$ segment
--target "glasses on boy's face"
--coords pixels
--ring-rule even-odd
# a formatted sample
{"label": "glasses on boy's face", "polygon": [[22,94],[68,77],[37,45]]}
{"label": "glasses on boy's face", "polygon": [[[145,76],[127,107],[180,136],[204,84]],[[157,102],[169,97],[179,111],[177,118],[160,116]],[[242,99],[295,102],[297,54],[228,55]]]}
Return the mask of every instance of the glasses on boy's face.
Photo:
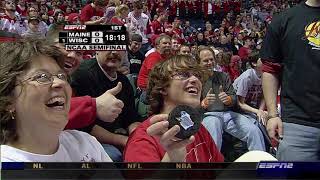
{"label": "glasses on boy's face", "polygon": [[191,77],[191,76],[195,76],[197,79],[201,80],[202,78],[201,74],[199,72],[183,71],[179,71],[181,72],[176,72],[172,74],[171,78],[173,79],[180,80],[185,80]]}
{"label": "glasses on boy's face", "polygon": [[54,77],[58,77],[57,78],[68,83],[70,82],[70,80],[69,76],[65,73],[52,74],[48,72],[42,72],[40,73],[39,73],[22,81],[22,82],[29,81],[36,81],[40,84],[46,85],[51,84],[53,83],[54,79]]}

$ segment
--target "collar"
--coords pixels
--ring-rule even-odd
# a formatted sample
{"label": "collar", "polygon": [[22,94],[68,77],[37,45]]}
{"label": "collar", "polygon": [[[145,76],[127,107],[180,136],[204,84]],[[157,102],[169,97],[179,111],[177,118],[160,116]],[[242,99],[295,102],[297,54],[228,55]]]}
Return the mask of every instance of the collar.
{"label": "collar", "polygon": [[100,68],[107,78],[111,81],[115,81],[117,78],[117,72],[115,77],[112,77],[103,69],[98,60],[97,61],[97,62]]}

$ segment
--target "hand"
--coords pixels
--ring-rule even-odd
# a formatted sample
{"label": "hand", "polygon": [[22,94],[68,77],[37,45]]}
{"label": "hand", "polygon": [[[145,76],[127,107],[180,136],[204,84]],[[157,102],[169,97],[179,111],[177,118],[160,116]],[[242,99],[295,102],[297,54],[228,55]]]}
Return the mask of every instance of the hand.
{"label": "hand", "polygon": [[119,115],[122,111],[124,104],[121,100],[118,99],[114,96],[116,95],[121,91],[122,87],[122,86],[121,82],[119,82],[116,87],[113,88],[107,91],[103,94],[100,96],[96,98],[97,117],[101,120],[105,122],[113,122]]}
{"label": "hand", "polygon": [[227,106],[231,104],[232,103],[231,101],[233,100],[230,100],[230,96],[227,95],[224,91],[222,85],[220,85],[219,90],[218,98],[222,101],[224,105],[228,105]]}
{"label": "hand", "polygon": [[97,21],[97,23],[104,23],[106,20],[106,18],[104,17],[100,17]]}
{"label": "hand", "polygon": [[267,120],[268,116],[267,112],[262,110],[258,110],[257,115],[257,117],[260,123],[261,121],[263,125],[266,125]]}
{"label": "hand", "polygon": [[270,137],[272,139],[276,140],[278,143],[279,139],[282,139],[283,137],[283,124],[280,118],[281,117],[277,117],[273,118],[270,118],[267,122],[267,130]]}
{"label": "hand", "polygon": [[210,88],[206,96],[206,101],[208,102],[208,106],[213,104],[216,100],[216,96],[213,92],[212,88]]}
{"label": "hand", "polygon": [[183,162],[185,161],[186,153],[186,146],[191,143],[195,140],[194,135],[189,138],[184,140],[179,140],[174,136],[180,131],[180,127],[177,125],[173,126],[172,128],[168,129],[169,123],[167,120],[168,116],[167,114],[159,114],[161,115],[156,115],[151,118],[150,121],[151,125],[147,128],[147,133],[152,136],[156,136],[160,138],[160,143],[165,150],[168,157],[170,162]]}

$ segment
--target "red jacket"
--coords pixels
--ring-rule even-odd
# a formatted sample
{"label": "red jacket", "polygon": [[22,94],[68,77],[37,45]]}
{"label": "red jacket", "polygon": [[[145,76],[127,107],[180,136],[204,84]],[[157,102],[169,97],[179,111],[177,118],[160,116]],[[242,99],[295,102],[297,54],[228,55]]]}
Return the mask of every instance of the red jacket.
{"label": "red jacket", "polygon": [[96,116],[96,99],[89,96],[82,96],[80,97],[72,97],[71,100],[71,104],[69,114],[69,120],[65,128],[66,129],[77,129],[86,127],[90,125],[95,122]]}
{"label": "red jacket", "polygon": [[[127,144],[124,151],[124,162],[160,162],[165,154],[166,153],[161,144],[158,137],[153,137],[148,135],[146,131],[150,124],[150,117],[137,127],[137,128],[129,137]],[[186,147],[187,151],[186,162],[223,162],[224,158],[217,148],[213,140],[208,132],[202,124],[199,130],[195,135],[195,141]]]}
{"label": "red jacket", "polygon": [[82,23],[93,20],[91,18],[95,16],[103,17],[104,13],[105,12],[100,11],[96,11],[91,5],[92,4],[88,4],[81,9],[80,19]]}
{"label": "red jacket", "polygon": [[143,62],[143,63],[140,70],[137,81],[138,87],[144,90],[147,88],[148,80],[148,76],[150,72],[156,64],[165,59],[160,53],[156,51],[147,56]]}
{"label": "red jacket", "polygon": [[163,33],[165,33],[165,31],[164,24],[161,24],[158,20],[154,20],[151,24],[152,30],[153,33],[159,35]]}
{"label": "red jacket", "polygon": [[[208,10],[209,2],[204,2],[204,15],[206,19],[208,16]],[[210,3],[212,4],[212,14],[214,14],[214,3]]]}

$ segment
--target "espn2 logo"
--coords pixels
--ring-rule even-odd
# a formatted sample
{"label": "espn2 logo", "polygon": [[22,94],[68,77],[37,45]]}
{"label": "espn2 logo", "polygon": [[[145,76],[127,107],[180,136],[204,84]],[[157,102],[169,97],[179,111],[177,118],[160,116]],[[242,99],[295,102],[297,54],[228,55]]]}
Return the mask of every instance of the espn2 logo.
{"label": "espn2 logo", "polygon": [[293,163],[281,163],[273,162],[270,162],[266,163],[259,163],[258,168],[265,169],[269,169],[267,168],[273,169],[277,168],[282,169],[280,168],[285,169],[289,169],[293,168]]}

